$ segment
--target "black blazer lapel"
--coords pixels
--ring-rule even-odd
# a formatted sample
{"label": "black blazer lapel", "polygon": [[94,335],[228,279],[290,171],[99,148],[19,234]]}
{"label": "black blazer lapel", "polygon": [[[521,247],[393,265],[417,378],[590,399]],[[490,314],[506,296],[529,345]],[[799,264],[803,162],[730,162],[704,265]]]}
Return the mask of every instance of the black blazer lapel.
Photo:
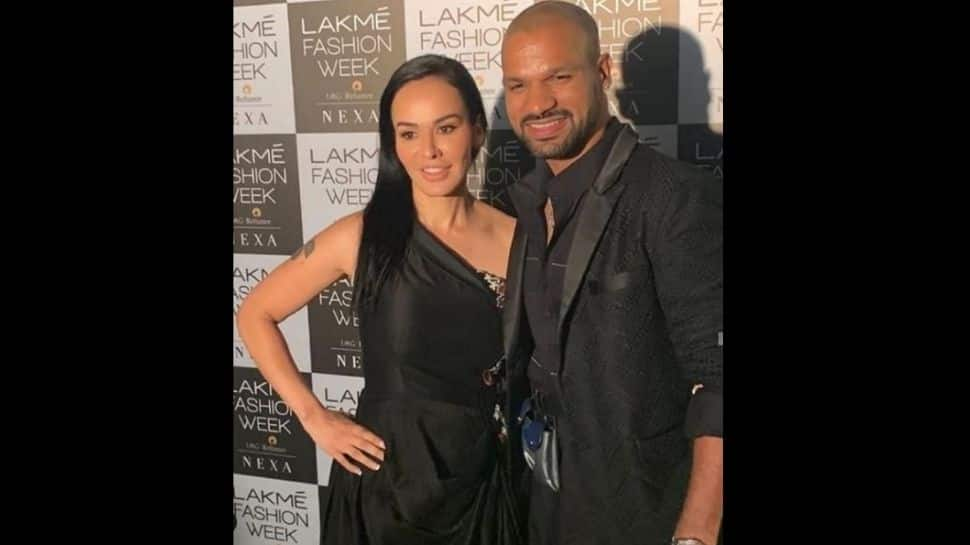
{"label": "black blazer lapel", "polygon": [[603,233],[618,199],[622,191],[622,187],[614,187],[638,142],[637,134],[629,126],[625,126],[617,137],[600,173],[580,207],[577,219],[578,223],[568,258],[563,281],[563,290],[558,325],[559,336],[562,337],[564,323],[596,247]]}

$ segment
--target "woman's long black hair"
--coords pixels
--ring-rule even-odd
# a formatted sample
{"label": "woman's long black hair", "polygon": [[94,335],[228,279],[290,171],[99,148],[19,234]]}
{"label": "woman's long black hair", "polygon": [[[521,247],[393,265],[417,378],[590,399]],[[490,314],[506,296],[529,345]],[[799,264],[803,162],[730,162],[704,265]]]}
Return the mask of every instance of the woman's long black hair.
{"label": "woman's long black hair", "polygon": [[[411,59],[399,67],[391,76],[381,96],[379,118],[380,148],[378,174],[373,194],[363,213],[363,226],[354,291],[357,305],[372,304],[388,274],[398,266],[403,258],[407,242],[413,233],[415,214],[410,177],[398,159],[395,146],[395,132],[391,115],[391,105],[398,91],[407,83],[428,77],[440,77],[458,90],[468,114],[468,121],[487,131],[487,122],[483,102],[476,83],[464,66],[457,61],[440,55],[428,54]],[[472,159],[476,158],[479,148],[472,148]]]}

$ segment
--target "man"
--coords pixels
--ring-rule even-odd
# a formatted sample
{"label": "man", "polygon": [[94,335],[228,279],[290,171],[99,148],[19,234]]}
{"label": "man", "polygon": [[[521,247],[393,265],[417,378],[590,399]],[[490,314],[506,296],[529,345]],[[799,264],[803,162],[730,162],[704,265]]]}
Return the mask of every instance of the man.
{"label": "man", "polygon": [[[636,132],[609,115],[606,91],[610,84],[611,60],[600,52],[596,22],[583,9],[563,2],[541,2],[523,11],[508,27],[502,50],[506,108],[512,129],[537,158],[537,168],[509,190],[519,218],[510,259],[505,325],[506,353],[512,385],[529,378],[533,419],[546,434],[526,433],[534,461],[529,520],[531,545],[717,544],[722,516],[722,186],[714,177],[696,167],[666,157],[638,143]],[[513,392],[510,409],[515,417],[524,392]],[[533,442],[539,438],[557,448],[544,450]]]}

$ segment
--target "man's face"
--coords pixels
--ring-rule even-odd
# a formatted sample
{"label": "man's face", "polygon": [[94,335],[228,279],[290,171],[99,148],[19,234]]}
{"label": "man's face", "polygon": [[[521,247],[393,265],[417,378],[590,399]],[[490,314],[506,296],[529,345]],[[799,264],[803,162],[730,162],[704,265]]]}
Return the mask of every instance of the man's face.
{"label": "man's face", "polygon": [[502,50],[503,74],[506,108],[510,124],[516,134],[536,157],[555,160],[569,159],[585,151],[586,145],[606,114],[606,100],[604,88],[610,73],[610,58],[604,54],[595,65],[586,57],[583,38],[575,26],[565,21],[552,21],[535,29],[521,30],[506,36]]}

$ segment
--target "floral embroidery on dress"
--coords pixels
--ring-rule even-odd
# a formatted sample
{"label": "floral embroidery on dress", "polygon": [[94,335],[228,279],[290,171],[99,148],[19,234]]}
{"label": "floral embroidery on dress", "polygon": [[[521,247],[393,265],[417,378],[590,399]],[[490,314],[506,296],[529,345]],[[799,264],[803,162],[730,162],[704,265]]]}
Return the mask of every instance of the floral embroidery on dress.
{"label": "floral embroidery on dress", "polygon": [[[489,288],[496,296],[496,305],[500,310],[504,307],[506,292],[506,282],[504,278],[498,276],[485,271],[478,271],[479,275],[484,279]],[[508,429],[506,419],[501,406],[501,402],[497,402],[494,408],[493,417],[497,423],[498,429],[497,435],[500,442],[505,442],[508,437]],[[493,385],[500,366],[498,364],[492,369],[488,370],[483,373],[483,378],[488,386]]]}
{"label": "floral embroidery on dress", "polygon": [[489,287],[496,295],[496,306],[500,309],[504,308],[506,282],[503,278],[485,271],[479,271],[479,273],[483,278]]}

